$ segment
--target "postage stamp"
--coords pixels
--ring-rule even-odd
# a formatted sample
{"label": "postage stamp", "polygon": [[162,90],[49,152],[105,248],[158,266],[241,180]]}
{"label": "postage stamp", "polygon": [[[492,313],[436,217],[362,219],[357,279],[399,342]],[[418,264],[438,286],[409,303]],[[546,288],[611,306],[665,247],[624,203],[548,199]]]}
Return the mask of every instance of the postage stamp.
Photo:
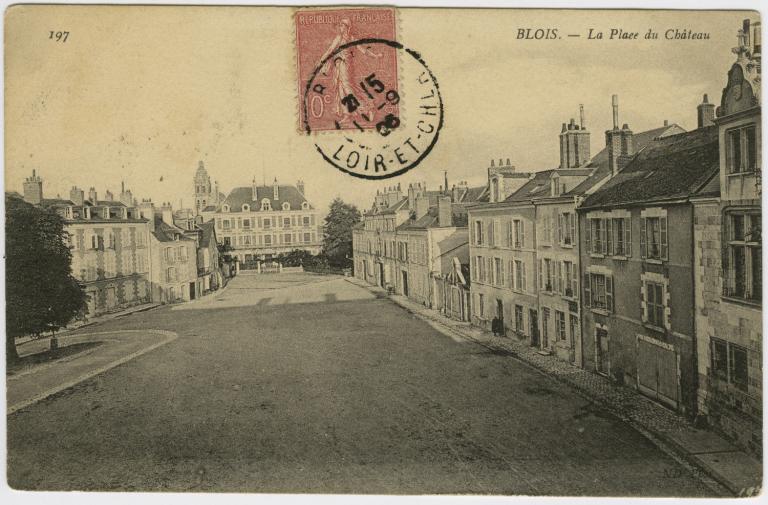
{"label": "postage stamp", "polygon": [[[295,18],[299,97],[303,97],[309,79],[313,77],[313,87],[323,92],[315,93],[306,105],[302,99],[299,105],[299,120],[307,115],[312,123],[312,130],[316,132],[332,130],[371,130],[388,114],[397,114],[398,79],[397,56],[396,50],[388,46],[373,47],[369,44],[355,44],[351,50],[342,50],[352,42],[370,39],[396,40],[395,10],[391,8],[311,10],[297,12]],[[389,101],[381,107],[374,103],[377,95],[386,90]]]}

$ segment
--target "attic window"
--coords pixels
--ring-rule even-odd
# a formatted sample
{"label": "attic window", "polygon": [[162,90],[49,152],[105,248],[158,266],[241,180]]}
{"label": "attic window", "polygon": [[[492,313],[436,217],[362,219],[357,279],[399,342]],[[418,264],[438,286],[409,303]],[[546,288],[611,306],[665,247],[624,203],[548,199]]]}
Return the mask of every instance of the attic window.
{"label": "attic window", "polygon": [[269,199],[267,198],[263,198],[261,204],[261,210],[263,211],[267,211],[271,210],[271,204]]}
{"label": "attic window", "polygon": [[250,207],[249,204],[243,204],[242,207],[242,211],[244,212],[248,212],[250,211]]}
{"label": "attic window", "polygon": [[286,211],[290,210],[290,204],[287,202],[283,202],[282,206],[282,210]]}
{"label": "attic window", "polygon": [[308,201],[307,203],[306,201],[302,203],[302,209],[304,209],[305,210],[309,208],[309,206]]}
{"label": "attic window", "polygon": [[230,210],[230,209],[229,205],[226,205],[226,204],[222,206],[222,212],[229,212]]}

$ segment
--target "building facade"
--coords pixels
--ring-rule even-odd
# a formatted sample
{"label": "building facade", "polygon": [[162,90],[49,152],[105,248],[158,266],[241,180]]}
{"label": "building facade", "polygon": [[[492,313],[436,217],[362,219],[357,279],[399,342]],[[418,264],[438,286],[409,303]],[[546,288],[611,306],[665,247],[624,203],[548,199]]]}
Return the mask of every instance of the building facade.
{"label": "building facade", "polygon": [[43,180],[33,171],[33,175],[24,181],[24,199],[29,203],[52,209],[64,218],[72,255],[72,274],[80,282],[88,296],[87,307],[87,318],[122,310],[151,301],[150,280],[151,273],[149,228],[148,221],[141,218],[136,208],[127,205],[123,202],[131,203],[132,197],[123,187],[120,200],[116,200],[108,191],[105,200],[99,200],[95,189],[91,188],[86,199],[83,190],[73,186],[69,199],[47,199],[43,197]]}
{"label": "building facade", "polygon": [[735,62],[728,71],[727,82],[715,117],[715,106],[709,104],[700,111],[700,115],[716,124],[719,147],[719,195],[705,196],[696,200],[694,207],[694,230],[696,263],[696,309],[699,413],[716,429],[744,448],[759,456],[762,452],[762,267],[761,224],[761,125],[759,24],[746,21],[739,33]]}

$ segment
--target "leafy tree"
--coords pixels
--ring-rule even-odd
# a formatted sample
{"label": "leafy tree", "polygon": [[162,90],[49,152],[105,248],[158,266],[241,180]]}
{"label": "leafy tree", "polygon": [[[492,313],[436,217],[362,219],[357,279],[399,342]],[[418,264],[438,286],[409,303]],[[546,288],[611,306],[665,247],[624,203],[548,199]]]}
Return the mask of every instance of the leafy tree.
{"label": "leafy tree", "polygon": [[18,359],[14,338],[24,335],[38,335],[50,330],[54,336],[56,330],[66,325],[75,317],[85,312],[87,296],[71,272],[71,254],[63,219],[54,212],[31,205],[16,197],[6,196],[6,347],[6,360]]}
{"label": "leafy tree", "polygon": [[330,210],[325,219],[323,246],[323,252],[331,266],[344,268],[352,265],[352,228],[361,221],[361,215],[358,209],[353,205],[347,204],[337,197],[330,205]]}

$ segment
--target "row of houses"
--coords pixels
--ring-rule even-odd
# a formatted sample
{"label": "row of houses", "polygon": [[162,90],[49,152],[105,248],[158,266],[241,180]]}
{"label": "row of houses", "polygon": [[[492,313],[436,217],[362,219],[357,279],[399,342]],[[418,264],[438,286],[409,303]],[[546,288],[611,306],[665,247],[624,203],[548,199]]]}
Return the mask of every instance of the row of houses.
{"label": "row of houses", "polygon": [[90,188],[87,197],[82,189],[72,186],[68,199],[43,197],[43,179],[34,171],[23,183],[23,195],[11,193],[10,197],[23,198],[27,203],[50,209],[61,215],[64,220],[72,256],[71,273],[83,285],[88,297],[87,318],[147,303],[170,303],[195,299],[218,289],[224,281],[225,272],[221,269],[214,224],[174,212],[169,202],[157,208],[151,200],[135,201],[131,192],[123,187],[118,199],[108,191],[101,201],[94,187]]}
{"label": "row of houses", "polygon": [[559,136],[560,164],[556,168],[533,172],[518,172],[508,161],[490,162],[486,184],[473,188],[462,185],[430,191],[420,184],[410,186],[406,197],[397,186],[381,192],[353,235],[355,275],[448,315],[527,342],[547,354],[602,375],[637,390],[684,415],[707,423],[744,447],[760,454],[762,439],[762,353],[761,142],[759,23],[744,22],[718,108],[705,95],[697,110],[697,129],[689,131],[667,122],[657,128],[637,133],[619,121],[618,97],[613,96],[613,126],[605,132],[605,147],[592,157],[584,114],[563,124]]}

